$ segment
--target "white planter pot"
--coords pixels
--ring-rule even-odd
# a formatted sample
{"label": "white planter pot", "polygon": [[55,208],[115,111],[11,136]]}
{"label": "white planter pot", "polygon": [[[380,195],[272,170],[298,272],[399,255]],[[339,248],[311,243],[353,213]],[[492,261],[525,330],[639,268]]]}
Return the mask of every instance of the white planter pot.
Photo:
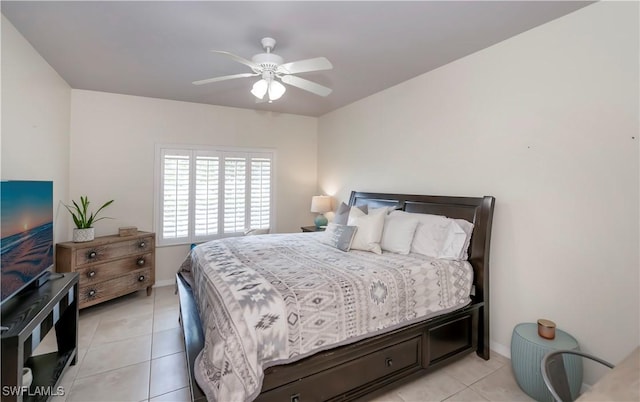
{"label": "white planter pot", "polygon": [[74,228],[73,231],[73,242],[86,242],[94,240],[95,235],[94,232],[94,228],[90,228],[82,229]]}
{"label": "white planter pot", "polygon": [[31,369],[27,367],[25,367],[24,369],[23,367],[23,372],[22,385],[25,387],[29,388],[33,380],[33,377]]}

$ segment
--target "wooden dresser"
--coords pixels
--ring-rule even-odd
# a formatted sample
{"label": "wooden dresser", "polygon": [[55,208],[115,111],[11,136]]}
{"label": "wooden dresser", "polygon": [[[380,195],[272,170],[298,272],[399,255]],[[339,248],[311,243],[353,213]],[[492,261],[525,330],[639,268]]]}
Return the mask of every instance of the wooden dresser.
{"label": "wooden dresser", "polygon": [[155,282],[155,234],[148,232],[137,232],[137,234],[123,237],[116,235],[97,237],[92,241],[79,243],[65,242],[56,244],[56,272],[79,272],[79,309],[106,301],[145,288],[150,296],[152,287]]}

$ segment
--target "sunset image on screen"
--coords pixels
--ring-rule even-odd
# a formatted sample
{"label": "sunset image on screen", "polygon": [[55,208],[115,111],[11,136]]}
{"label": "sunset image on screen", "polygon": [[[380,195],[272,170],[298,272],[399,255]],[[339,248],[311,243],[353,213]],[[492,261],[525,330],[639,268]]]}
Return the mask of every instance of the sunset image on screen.
{"label": "sunset image on screen", "polygon": [[53,264],[53,182],[25,181],[3,181],[0,188],[1,238],[0,242],[1,254],[1,292],[2,300],[21,288]]}

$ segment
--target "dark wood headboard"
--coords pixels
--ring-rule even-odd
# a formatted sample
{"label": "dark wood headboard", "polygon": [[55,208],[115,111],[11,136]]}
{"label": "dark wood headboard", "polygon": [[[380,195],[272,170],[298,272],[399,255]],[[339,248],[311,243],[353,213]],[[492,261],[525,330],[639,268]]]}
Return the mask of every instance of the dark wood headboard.
{"label": "dark wood headboard", "polygon": [[483,347],[488,351],[489,335],[489,261],[492,221],[495,198],[491,196],[477,197],[459,197],[395,194],[360,192],[352,191],[348,205],[354,206],[367,205],[371,207],[386,207],[393,206],[400,210],[413,213],[419,213],[441,215],[451,218],[461,218],[473,223],[474,227],[469,250],[469,259],[474,271],[475,294],[472,298],[472,303],[484,303],[483,314],[480,325],[483,325],[484,338],[486,343]]}

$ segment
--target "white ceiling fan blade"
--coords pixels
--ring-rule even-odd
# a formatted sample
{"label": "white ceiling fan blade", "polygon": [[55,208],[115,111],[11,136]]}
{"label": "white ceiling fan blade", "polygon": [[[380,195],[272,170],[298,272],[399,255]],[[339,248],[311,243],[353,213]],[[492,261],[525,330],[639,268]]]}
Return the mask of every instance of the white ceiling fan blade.
{"label": "white ceiling fan blade", "polygon": [[284,74],[292,74],[315,71],[328,70],[333,68],[333,66],[329,60],[324,57],[320,57],[316,58],[291,62],[283,64],[279,66],[277,72]]}
{"label": "white ceiling fan blade", "polygon": [[316,83],[296,76],[290,75],[285,75],[280,78],[285,83],[299,88],[313,93],[320,96],[328,96],[332,91],[332,89],[326,87]]}
{"label": "white ceiling fan blade", "polygon": [[234,60],[235,61],[248,66],[253,70],[257,72],[262,70],[262,67],[255,63],[240,56],[224,51],[211,50],[213,51],[211,52],[222,54]]}
{"label": "white ceiling fan blade", "polygon": [[259,75],[259,73],[242,73],[240,74],[230,75],[217,77],[203,80],[195,81],[191,84],[197,85],[201,85],[215,82],[233,79],[250,77]]}

